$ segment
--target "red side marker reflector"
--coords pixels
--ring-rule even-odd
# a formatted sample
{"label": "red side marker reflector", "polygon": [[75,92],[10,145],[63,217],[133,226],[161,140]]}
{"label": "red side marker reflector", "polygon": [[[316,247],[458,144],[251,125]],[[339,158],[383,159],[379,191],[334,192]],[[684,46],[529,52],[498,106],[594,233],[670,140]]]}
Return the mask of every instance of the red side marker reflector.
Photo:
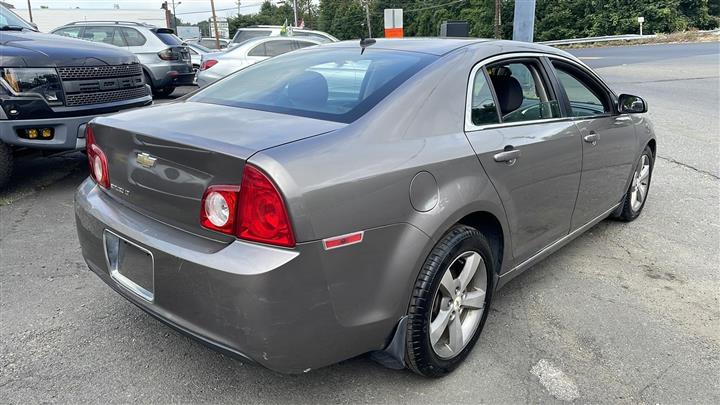
{"label": "red side marker reflector", "polygon": [[364,231],[343,235],[335,237],[324,239],[323,243],[325,250],[328,250],[346,246],[359,243],[363,241]]}

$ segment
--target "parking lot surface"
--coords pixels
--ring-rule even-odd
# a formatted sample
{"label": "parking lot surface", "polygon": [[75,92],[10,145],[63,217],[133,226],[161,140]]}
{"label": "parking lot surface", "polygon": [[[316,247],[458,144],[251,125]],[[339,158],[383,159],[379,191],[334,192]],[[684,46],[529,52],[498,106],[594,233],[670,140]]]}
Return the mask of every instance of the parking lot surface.
{"label": "parking lot surface", "polygon": [[73,191],[87,175],[83,154],[20,161],[11,188],[0,196],[0,401],[13,403],[58,402],[149,402],[318,403],[502,403],[572,401],[581,402],[720,403],[720,193],[719,52],[717,43],[697,45],[669,45],[581,50],[576,53],[599,72],[616,91],[641,95],[647,99],[658,137],[658,157],[649,199],[642,217],[628,224],[607,220],[507,285],[496,295],[486,327],[468,361],[446,379],[428,380],[404,371],[387,370],[363,356],[301,375],[281,375],[215,352],[159,323],[117,295],[85,267],[76,238],[73,211]]}

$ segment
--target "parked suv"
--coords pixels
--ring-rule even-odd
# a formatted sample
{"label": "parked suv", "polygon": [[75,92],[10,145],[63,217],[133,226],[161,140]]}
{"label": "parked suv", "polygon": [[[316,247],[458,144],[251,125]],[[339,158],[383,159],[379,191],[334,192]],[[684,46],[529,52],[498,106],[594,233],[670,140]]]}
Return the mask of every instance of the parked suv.
{"label": "parked suv", "polygon": [[[233,38],[232,43],[228,46],[233,47],[246,41],[257,37],[282,36],[282,26],[262,25],[257,25],[238,29]],[[339,40],[326,32],[310,30],[289,27],[287,28],[290,32],[288,36],[309,38],[316,40],[322,43],[336,42]]]}
{"label": "parked suv", "polygon": [[52,33],[64,36],[109,44],[124,48],[137,55],[143,67],[143,71],[147,83],[151,85],[154,94],[158,96],[169,96],[177,86],[186,85],[192,85],[194,76],[189,50],[180,38],[175,35],[173,29],[161,28],[142,23],[119,21],[82,21],[71,23],[56,29]]}
{"label": "parked suv", "polygon": [[40,33],[34,27],[0,4],[0,187],[4,186],[11,175],[14,155],[23,150],[37,149],[48,153],[85,148],[84,136],[86,123],[96,116],[153,103],[149,87],[144,83],[142,66],[134,55],[118,48]]}

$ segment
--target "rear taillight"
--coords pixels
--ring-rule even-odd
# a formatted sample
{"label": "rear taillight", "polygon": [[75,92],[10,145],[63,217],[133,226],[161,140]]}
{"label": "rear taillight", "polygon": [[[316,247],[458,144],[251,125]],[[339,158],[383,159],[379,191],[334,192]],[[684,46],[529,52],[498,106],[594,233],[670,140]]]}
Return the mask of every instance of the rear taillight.
{"label": "rear taillight", "polygon": [[238,196],[240,188],[237,186],[210,186],[206,191],[202,200],[201,221],[201,225],[206,228],[230,234],[234,234],[237,212],[237,206]]}
{"label": "rear taillight", "polygon": [[89,165],[91,176],[97,184],[107,189],[110,189],[109,175],[107,159],[101,148],[97,145],[95,141],[93,129],[91,125],[87,125],[85,133],[86,137],[86,147]]}
{"label": "rear taillight", "polygon": [[161,51],[157,54],[160,59],[165,60],[178,60],[181,58],[180,57],[179,53],[173,51],[173,50],[169,48]]}
{"label": "rear taillight", "polygon": [[201,219],[202,226],[209,229],[233,235],[241,239],[285,247],[295,247],[295,241],[288,214],[281,194],[272,182],[265,174],[255,167],[247,164],[244,169],[243,176],[240,187],[219,185],[211,186],[205,192],[202,200]]}
{"label": "rear taillight", "polygon": [[209,59],[202,62],[200,69],[201,70],[206,70],[212,67],[218,63],[218,61],[213,59]]}

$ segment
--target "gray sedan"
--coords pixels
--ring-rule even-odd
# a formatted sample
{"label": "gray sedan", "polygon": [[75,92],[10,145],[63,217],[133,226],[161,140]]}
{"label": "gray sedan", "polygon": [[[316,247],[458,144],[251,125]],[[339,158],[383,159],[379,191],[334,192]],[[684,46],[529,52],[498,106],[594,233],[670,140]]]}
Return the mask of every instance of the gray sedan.
{"label": "gray sedan", "polygon": [[656,140],[641,97],[615,93],[581,61],[563,51],[544,46],[506,41],[446,39],[387,40],[333,43],[297,51],[242,70],[176,103],[94,119],[86,132],[91,175],[77,190],[75,211],[82,252],[90,269],[122,296],[169,325],[216,348],[282,372],[301,373],[368,352],[384,366],[408,369],[435,378],[449,373],[464,360],[481,334],[494,293],[511,279],[607,217],[630,221],[639,216],[647,199],[656,151]]}

